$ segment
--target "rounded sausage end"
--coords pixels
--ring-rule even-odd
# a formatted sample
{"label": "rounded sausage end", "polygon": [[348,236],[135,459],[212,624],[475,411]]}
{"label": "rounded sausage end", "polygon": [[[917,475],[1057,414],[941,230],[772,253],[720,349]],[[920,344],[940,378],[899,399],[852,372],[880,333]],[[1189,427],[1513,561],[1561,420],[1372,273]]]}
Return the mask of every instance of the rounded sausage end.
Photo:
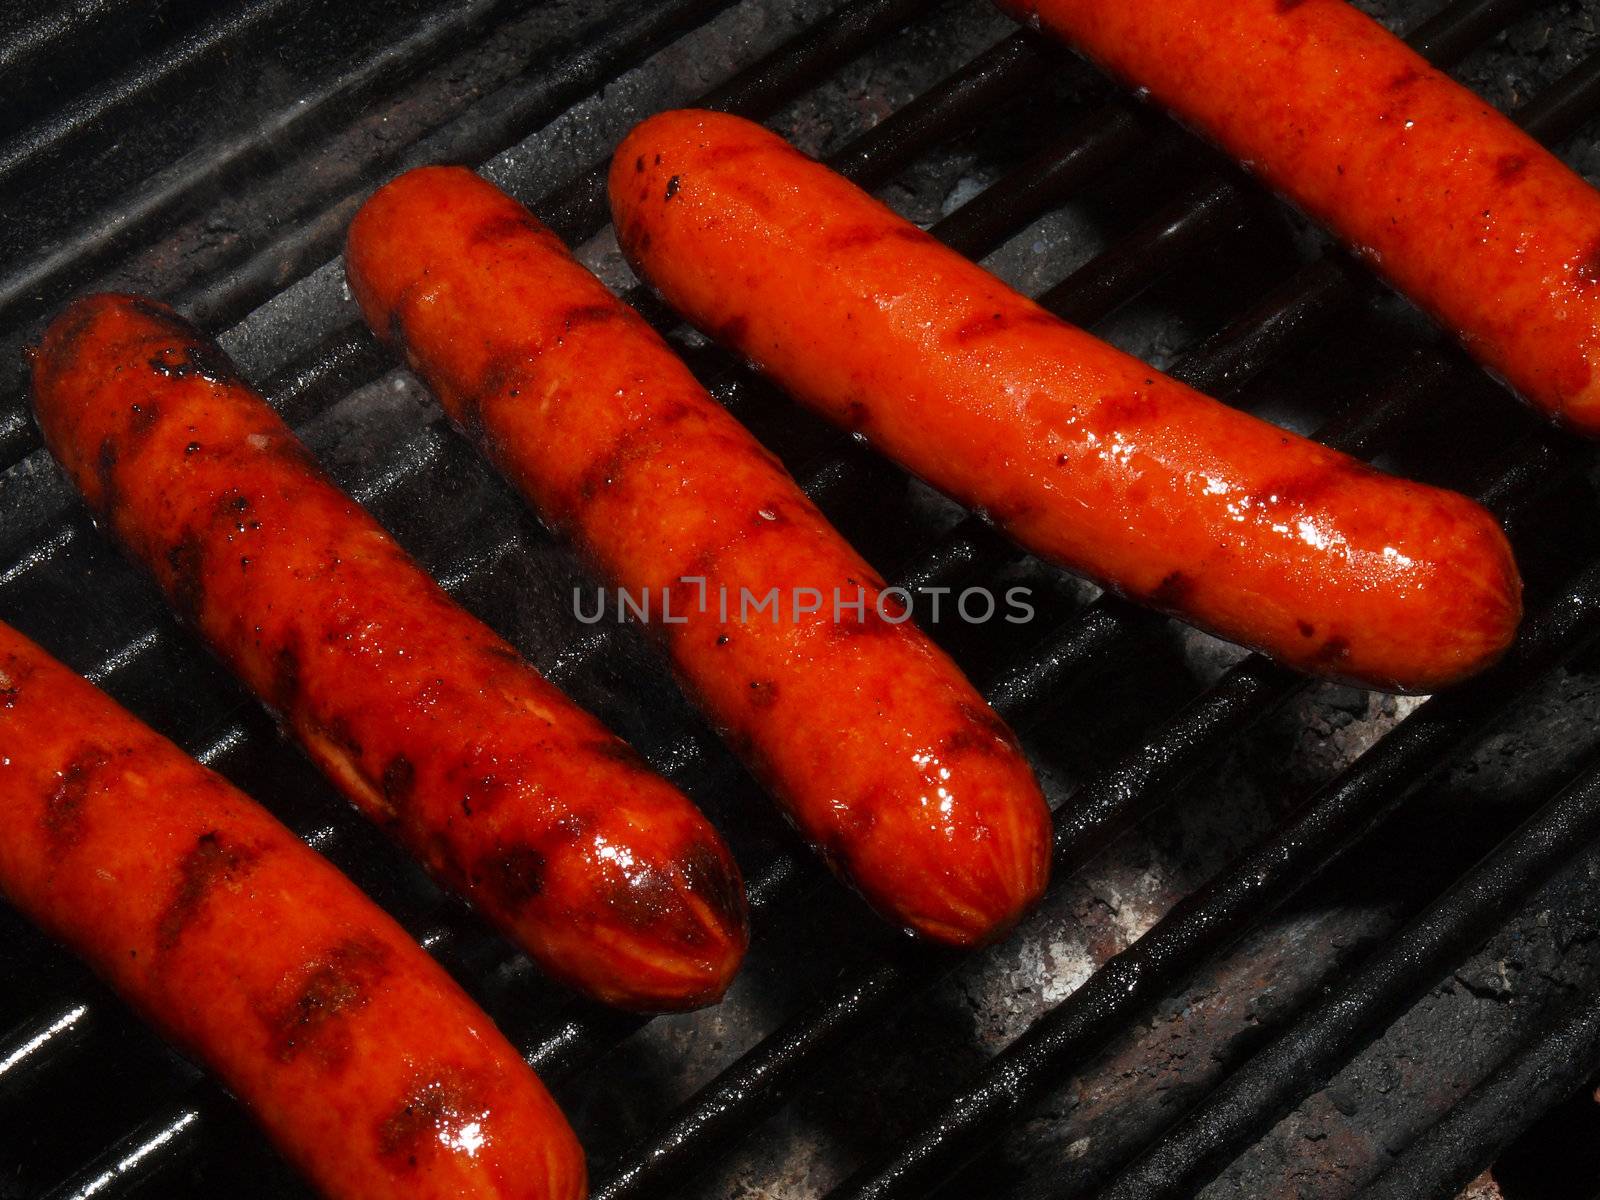
{"label": "rounded sausage end", "polygon": [[[681,835],[668,839],[629,837],[625,830],[600,834],[535,867],[537,883],[530,885],[506,872],[506,888],[539,888],[523,908],[531,927],[525,941],[550,973],[601,1002],[639,1012],[686,1011],[717,1003],[728,989],[742,962],[749,940],[748,913],[742,880],[736,864],[722,842],[698,814],[691,814]],[[519,899],[514,894],[495,897],[503,907]]]}
{"label": "rounded sausage end", "polygon": [[1006,733],[1003,739],[984,730],[954,743],[951,752],[939,757],[933,773],[942,780],[896,802],[874,805],[870,829],[848,838],[834,860],[877,910],[916,936],[955,947],[975,947],[994,942],[1015,926],[1043,895],[1049,882],[1052,832],[1049,810],[1026,762]]}

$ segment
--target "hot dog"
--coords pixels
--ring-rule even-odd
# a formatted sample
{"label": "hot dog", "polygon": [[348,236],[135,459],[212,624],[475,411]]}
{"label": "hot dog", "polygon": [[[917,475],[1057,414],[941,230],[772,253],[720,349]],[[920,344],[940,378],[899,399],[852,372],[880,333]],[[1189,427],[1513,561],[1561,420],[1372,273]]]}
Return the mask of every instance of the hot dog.
{"label": "hot dog", "polygon": [[[767,451],[715,401],[643,319],[619,301],[518,203],[466,170],[434,167],[408,173],[379,191],[356,215],[345,259],[352,288],[373,328],[392,338],[446,407],[547,520],[569,533],[605,576],[634,596],[667,594],[673,621],[654,620],[681,681],[814,846],[889,919],[927,937],[963,945],[993,939],[1038,897],[1047,879],[1050,833],[1047,808],[1013,736],[949,659],[912,625],[878,579]],[[772,595],[782,611],[750,613],[743,601]]]}
{"label": "hot dog", "polygon": [[612,162],[610,194],[619,240],[639,271],[697,326],[754,362],[793,395],[960,501],[978,509],[1023,545],[1122,594],[1310,673],[1397,691],[1432,691],[1482,669],[1508,646],[1520,616],[1520,580],[1506,540],[1490,514],[1461,495],[1400,480],[1212,400],[1058,319],[758,125],[722,114],[684,111],[652,117],[627,136]]}
{"label": "hot dog", "polygon": [[724,992],[748,942],[745,908],[738,870],[706,818],[623,743],[536,673],[511,646],[455,604],[373,519],[328,480],[277,415],[238,377],[220,351],[164,306],[129,296],[95,296],[75,303],[49,328],[33,362],[34,403],[47,442],[95,511],[220,656],[285,722],[328,776],[363,812],[392,831],[444,884],[461,892],[551,973],[598,999],[640,1009],[678,1009],[712,1002]]}
{"label": "hot dog", "polygon": [[202,767],[11,628],[0,624],[0,890],[23,912],[86,959],[122,996],[213,1070],[251,1110],[286,1156],[327,1196],[361,1200],[482,1197],[575,1200],[586,1192],[582,1151],[554,1101],[484,1014],[384,912],[257,804]]}
{"label": "hot dog", "polygon": [[1011,15],[1060,36],[1114,75],[1149,94],[1334,233],[1391,284],[1458,336],[1467,350],[1553,420],[1590,436],[1600,434],[1600,193],[1489,104],[1442,73],[1372,19],[1340,0],[1238,0],[1221,6],[1204,0],[999,0]]}

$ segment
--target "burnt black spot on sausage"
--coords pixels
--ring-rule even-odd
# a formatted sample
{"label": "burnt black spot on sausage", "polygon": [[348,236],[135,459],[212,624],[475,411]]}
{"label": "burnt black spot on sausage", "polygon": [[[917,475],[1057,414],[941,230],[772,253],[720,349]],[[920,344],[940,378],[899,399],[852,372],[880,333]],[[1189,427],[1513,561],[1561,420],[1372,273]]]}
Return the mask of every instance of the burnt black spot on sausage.
{"label": "burnt black spot on sausage", "polygon": [[202,339],[180,346],[164,347],[147,361],[152,372],[174,379],[201,378],[216,384],[225,385],[237,382],[239,378],[236,368],[222,350],[212,342]]}
{"label": "burnt black spot on sausage", "polygon": [[179,864],[177,887],[158,924],[158,945],[165,950],[175,946],[184,932],[202,912],[210,896],[217,888],[233,884],[248,874],[259,857],[259,850],[226,839],[218,830],[201,834]]}
{"label": "burnt black spot on sausage", "polygon": [[587,743],[587,747],[591,753],[605,760],[642,772],[649,772],[650,768],[641,755],[630,745],[619,738],[603,737]]}
{"label": "burnt black spot on sausage", "polygon": [[884,619],[878,612],[876,606],[876,597],[871,593],[865,594],[863,611],[858,614],[854,608],[855,596],[847,593],[841,595],[838,619],[830,622],[828,629],[830,637],[837,640],[856,638],[890,638],[899,636],[903,626]]}
{"label": "burnt black spot on sausage", "polygon": [[53,353],[46,365],[70,369],[79,357],[85,337],[99,317],[101,307],[95,304],[81,302],[72,306],[67,313],[52,326]]}
{"label": "burnt black spot on sausage", "polygon": [[724,345],[741,345],[748,331],[748,318],[744,315],[736,315],[721,323],[712,333],[713,339]]}
{"label": "burnt black spot on sausage", "polygon": [[611,487],[627,458],[632,439],[626,433],[614,443],[611,451],[582,473],[578,483],[577,494],[582,502],[591,501],[604,490]]}
{"label": "burnt black spot on sausage", "polygon": [[1278,0],[1277,7],[1280,14],[1289,12],[1300,6],[1305,0]]}
{"label": "burnt black spot on sausage", "polygon": [[560,318],[563,331],[568,332],[586,325],[602,324],[616,321],[626,316],[616,305],[599,303],[571,306],[562,312]]}
{"label": "burnt black spot on sausage", "polygon": [[232,488],[219,496],[213,508],[212,520],[215,525],[232,528],[235,533],[244,533],[250,526],[250,519],[248,515],[252,507],[252,501],[246,494],[237,488]]}
{"label": "burnt black spot on sausage", "polygon": [[110,755],[102,746],[91,744],[79,749],[61,773],[57,785],[45,800],[42,825],[54,849],[64,849],[81,841],[86,804],[93,782],[93,775],[110,760]]}
{"label": "burnt black spot on sausage", "polygon": [[745,930],[748,926],[748,915],[744,892],[735,866],[715,845],[698,838],[681,858],[681,870],[686,889],[708,907],[720,925],[729,930]]}
{"label": "burnt black spot on sausage", "polygon": [[[678,890],[669,874],[652,863],[635,863],[622,878],[613,879],[605,891],[605,901],[608,912],[635,930],[659,929],[662,923],[684,915],[678,896]],[[704,931],[696,921],[682,922],[678,932],[679,939],[688,944],[697,944],[705,940]]]}
{"label": "burnt black spot on sausage", "polygon": [[577,493],[580,502],[590,501],[606,489],[614,485],[630,462],[648,458],[658,447],[653,438],[658,432],[677,424],[693,414],[694,408],[679,399],[662,403],[651,409],[642,423],[627,430],[616,437],[609,452],[594,462],[579,478]]}
{"label": "burnt black spot on sausage", "polygon": [[282,713],[291,712],[299,698],[301,682],[301,661],[298,649],[294,645],[285,644],[279,648],[273,657],[272,678],[272,700],[275,707]]}
{"label": "burnt black spot on sausage", "polygon": [[1329,493],[1353,480],[1377,475],[1373,469],[1352,460],[1332,460],[1297,474],[1269,481],[1257,488],[1254,499],[1273,510],[1292,512],[1303,512],[1317,507]]}
{"label": "burnt black spot on sausage", "polygon": [[1341,636],[1336,635],[1328,638],[1319,648],[1315,657],[1316,661],[1323,664],[1334,664],[1348,657],[1351,649],[1348,640]]}
{"label": "burnt black spot on sausage", "polygon": [[547,858],[539,849],[523,844],[501,849],[479,860],[473,873],[474,880],[503,906],[512,911],[519,910],[543,893]]}
{"label": "burnt black spot on sausage", "polygon": [[1509,185],[1522,177],[1530,164],[1526,156],[1518,153],[1508,153],[1497,156],[1494,166],[1496,181],[1502,185]]}
{"label": "burnt black spot on sausage", "polygon": [[1091,422],[1094,429],[1103,435],[1121,430],[1125,430],[1132,426],[1158,418],[1164,408],[1161,402],[1152,392],[1137,389],[1130,392],[1106,396],[1092,413]]}
{"label": "burnt black spot on sausage", "polygon": [[364,751],[347,718],[340,714],[336,714],[318,722],[318,729],[327,740],[344,751],[352,760],[359,760]]}
{"label": "burnt black spot on sausage", "polygon": [[641,154],[636,159],[635,167],[636,173],[643,173],[646,169],[645,157]]}
{"label": "burnt black spot on sausage", "polygon": [[752,707],[763,710],[772,708],[777,701],[779,690],[777,683],[772,680],[751,680],[748,686],[748,691]]}
{"label": "burnt black spot on sausage", "polygon": [[846,406],[843,422],[846,428],[852,431],[859,431],[865,428],[871,419],[871,411],[867,404],[859,400],[850,400]]}
{"label": "burnt black spot on sausage", "polygon": [[1408,67],[1399,72],[1386,82],[1386,89],[1390,91],[1399,91],[1409,87],[1424,78],[1423,72],[1413,67]]}
{"label": "burnt black spot on sausage", "polygon": [[1055,325],[1057,319],[1046,312],[1027,310],[1018,313],[990,312],[980,313],[971,317],[954,331],[953,338],[960,345],[1010,330],[1031,325]]}
{"label": "burnt black spot on sausage", "polygon": [[200,537],[192,530],[187,530],[166,552],[169,594],[173,605],[181,619],[192,625],[198,624],[204,601],[204,545]]}
{"label": "burnt black spot on sausage", "polygon": [[957,328],[953,338],[960,344],[1001,331],[1006,327],[1005,315],[999,311],[988,314],[983,314],[970,318]]}
{"label": "burnt black spot on sausage", "polygon": [[837,253],[863,249],[887,240],[898,240],[914,244],[930,244],[936,241],[929,233],[917,227],[898,222],[885,224],[849,226],[830,233],[823,242],[823,249],[828,252]]}
{"label": "burnt black spot on sausage", "polygon": [[160,419],[160,407],[151,401],[145,401],[131,405],[128,424],[128,436],[136,442],[142,440],[148,436]]}
{"label": "burnt black spot on sausage", "polygon": [[368,1005],[374,989],[390,972],[390,950],[371,937],[357,936],[342,941],[304,965],[280,984],[258,1011],[265,1026],[272,1054],[279,1062],[288,1062],[307,1052],[325,1065],[335,1066],[347,1059],[352,1045],[346,1016]]}
{"label": "burnt black spot on sausage", "polygon": [[496,213],[480,221],[469,234],[469,242],[473,244],[497,242],[543,231],[543,226],[530,214],[519,209],[513,212]]}
{"label": "burnt black spot on sausage", "polygon": [[678,194],[680,187],[680,177],[677,175],[672,175],[669,179],[665,189],[664,197],[664,201],[669,201]]}
{"label": "burnt black spot on sausage", "polygon": [[1297,621],[1297,627],[1302,637],[1310,638],[1315,635],[1315,627],[1312,623],[1302,620]]}
{"label": "burnt black spot on sausage", "polygon": [[970,726],[966,726],[953,731],[940,739],[940,749],[943,755],[951,757],[972,753],[998,754],[1007,751],[1006,744],[997,740],[991,732]]}
{"label": "burnt black spot on sausage", "polygon": [[1195,580],[1184,572],[1175,570],[1165,575],[1147,597],[1149,603],[1155,607],[1165,609],[1181,608],[1192,594],[1195,586]]}
{"label": "burnt black spot on sausage", "polygon": [[481,647],[481,653],[486,657],[501,663],[508,663],[520,668],[524,666],[524,660],[520,653],[508,645],[496,642]]}
{"label": "burnt black spot on sausage", "polygon": [[488,1116],[490,1088],[478,1074],[453,1067],[441,1067],[415,1077],[398,1104],[375,1125],[376,1140],[380,1155],[398,1165],[414,1168],[442,1147],[456,1144],[466,1125],[483,1121]]}
{"label": "burnt black spot on sausage", "polygon": [[521,356],[500,355],[487,364],[474,389],[460,391],[454,416],[456,423],[464,435],[479,445],[484,441],[486,430],[485,414],[490,404],[509,392],[526,360]]}
{"label": "burnt black spot on sausage", "polygon": [[872,785],[852,799],[850,803],[836,808],[834,814],[836,824],[824,834],[819,844],[825,859],[833,869],[849,874],[853,872],[859,844],[879,825],[885,810],[900,806],[900,795],[881,782]]}
{"label": "burnt black spot on sausage", "polygon": [[396,754],[386,766],[381,777],[381,789],[385,798],[394,809],[406,808],[414,796],[416,779],[415,765],[405,754]]}
{"label": "burnt black spot on sausage", "polygon": [[465,816],[471,817],[491,810],[508,790],[509,784],[497,774],[487,773],[468,780],[462,790],[461,809]]}

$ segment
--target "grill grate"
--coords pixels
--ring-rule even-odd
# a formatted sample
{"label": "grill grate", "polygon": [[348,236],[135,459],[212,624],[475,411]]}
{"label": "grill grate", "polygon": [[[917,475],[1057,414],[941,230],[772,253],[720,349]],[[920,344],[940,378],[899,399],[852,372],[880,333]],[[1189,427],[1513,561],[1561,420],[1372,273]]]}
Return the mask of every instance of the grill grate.
{"label": "grill grate", "polygon": [[[515,144],[611,82],[738,7],[729,0],[686,0],[619,11],[604,28],[579,22],[537,62],[461,112],[318,186],[278,238],[176,288],[177,299],[211,326],[282,306],[291,335],[252,315],[225,342],[248,361],[257,322],[298,350],[263,389],[320,451],[357,456],[332,468],[461,598],[517,628],[538,662],[705,801],[746,862],[758,931],[800,908],[846,908],[807,858],[759,818],[756,789],[681,705],[636,703],[635,690],[665,697],[665,681],[632,631],[585,634],[545,624],[582,575],[432,418],[409,419],[415,388],[395,388],[402,432],[351,447],[338,429],[344,397],[392,379],[389,360],[327,295],[342,226],[375,177],[440,157],[479,163],[574,243],[604,229],[603,163],[552,186]],[[18,384],[0,398],[0,616],[13,620],[259,797],[381,901],[478,996],[547,1080],[577,1080],[643,1023],[564,998],[404,864],[379,836],[329,798],[253,707],[165,620],[148,589],[114,564],[43,457]],[[1484,678],[1423,705],[990,1060],[904,1143],[830,1193],[851,1200],[922,1196],[1025,1113],[1050,1085],[1304,886],[1600,633],[1600,564],[1548,582],[1514,654]],[[22,1113],[40,1096],[82,1089],[94,1056],[113,1053],[116,1076],[94,1115],[0,1181],[0,1195],[283,1194],[297,1188],[220,1089],[153,1043],[102,989],[4,909],[7,974],[26,982],[0,1000],[0,1113]],[[1598,832],[1600,782],[1586,772],[1484,863],[1194,1109],[1116,1178],[1111,1195],[1183,1194],[1249,1146]],[[1142,108],[1110,96],[931,229],[949,244],[976,257],[1137,160],[1140,184],[1173,196],[1039,299],[1076,323],[1101,323],[1184,261],[1228,240],[1272,239],[1279,219],[1244,178]],[[29,259],[0,286],[0,311],[23,329],[222,189],[248,184],[359,111],[526,14],[524,4],[490,0],[418,16],[354,66],[328,75],[265,131],[223,139],[153,175],[76,239]],[[868,930],[863,947],[653,1132],[594,1165],[599,1198],[663,1196],[718,1159],[817,1073],[836,1049],[886,1025],[897,1010],[962,964]],[[1078,870],[1309,685],[1253,655],[1237,662],[1169,719],[1146,722],[1137,747],[1082,782],[1056,814],[1058,872]],[[177,39],[0,144],[0,188],[15,189],[121,115],[156,102],[209,63],[237,58],[305,5],[264,0],[204,14],[164,4]],[[867,186],[883,187],[929,152],[1045,87],[1069,88],[1089,73],[1025,31],[1008,35],[833,154],[829,161]],[[1596,1025],[1593,1005],[1578,1005],[1561,1025],[1518,1052],[1383,1177],[1390,1195],[1450,1194],[1518,1130],[1503,1114],[1557,1102],[1589,1073]],[[1171,369],[1203,390],[1245,404],[1249,385],[1370,304],[1378,289],[1342,255],[1326,253],[1279,283]],[[1074,609],[1067,597],[1048,611],[1055,628],[1036,644],[968,651],[992,701],[1021,731],[1039,725],[1061,693],[1108,662],[1137,660],[1168,629],[1165,621],[1108,596]],[[960,8],[917,0],[855,0],[743,68],[695,101],[764,119],[885,42]],[[1318,431],[1321,440],[1366,457],[1393,451],[1402,433],[1442,399],[1482,383],[1455,351],[1428,342]],[[1518,532],[1593,458],[1587,449],[1519,419],[1515,444],[1485,474],[1479,493]],[[919,533],[901,582],[956,585],[1015,567],[1019,553],[971,515]],[[788,453],[810,493],[830,509],[879,488],[893,473],[861,447],[801,423]],[[1413,45],[1450,65],[1537,6],[1526,0],[1459,0],[1415,31]],[[1525,127],[1553,145],[1570,137],[1600,106],[1600,54],[1518,110]],[[712,351],[690,343],[690,360],[717,395],[759,429],[775,405],[764,383]],[[676,322],[638,287],[626,294],[666,331]],[[32,64],[72,34],[38,25]],[[1124,1151],[1081,1176],[1102,1183],[1128,1160]]]}

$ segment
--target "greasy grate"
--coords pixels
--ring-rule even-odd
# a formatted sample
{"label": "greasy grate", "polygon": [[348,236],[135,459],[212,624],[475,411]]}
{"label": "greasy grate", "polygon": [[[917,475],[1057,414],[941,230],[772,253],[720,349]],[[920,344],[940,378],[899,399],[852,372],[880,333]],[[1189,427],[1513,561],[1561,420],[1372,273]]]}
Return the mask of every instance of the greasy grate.
{"label": "greasy grate", "polygon": [[[7,235],[0,310],[18,346],[71,293],[106,281],[157,288],[214,329],[335,472],[451,590],[704,803],[745,864],[758,933],[748,980],[721,1011],[645,1024],[562,996],[343,807],[101,540],[39,447],[16,375],[0,397],[0,613],[263,801],[385,905],[475,994],[565,1101],[589,1143],[597,1196],[655,1198],[718,1168],[766,1118],[828,1074],[840,1048],[874,1041],[904,1060],[925,1050],[900,1036],[898,1015],[972,965],[882,935],[794,845],[632,631],[584,629],[567,615],[582,573],[460,443],[352,318],[331,259],[352,209],[377,180],[420,161],[471,161],[527,202],[617,285],[629,283],[606,238],[600,153],[633,119],[661,106],[696,103],[763,118],[833,115],[830,162],[870,188],[899,187],[951,144],[996,166],[988,181],[953,193],[931,232],[975,258],[1051,231],[1051,213],[1089,196],[1110,232],[1039,299],[1069,320],[1103,328],[1174,274],[1237,263],[1236,278],[1202,281],[1209,327],[1179,338],[1167,369],[1216,396],[1250,405],[1328,345],[1373,349],[1353,401],[1316,423],[1321,440],[1475,492],[1506,521],[1529,573],[1531,617],[1513,655],[1484,678],[1413,709],[1385,737],[1280,807],[1278,824],[1237,843],[1215,871],[986,1059],[904,1101],[910,1117],[814,1178],[751,1179],[777,1196],[923,1196],[1036,1110],[1042,1098],[1333,865],[1532,696],[1600,632],[1600,544],[1565,527],[1593,514],[1587,449],[1524,418],[1456,352],[1402,318],[1359,267],[1299,235],[1245,178],[1053,47],[967,3],[885,0],[785,5],[699,0],[537,7],[506,0],[342,6],[275,0],[212,7],[171,1],[155,5],[78,4],[46,17],[0,15],[10,46],[0,64],[29,85],[29,101],[0,122],[0,187],[22,215]],[[1031,745],[1056,723],[1106,720],[1109,751],[1069,783],[1045,779],[1056,809],[1057,892],[1098,854],[1207,775],[1219,759],[1314,688],[1255,656],[1220,655],[1202,672],[1147,669],[1174,637],[1170,623],[1026,562],[980,520],[934,501],[868,452],[787,408],[740,365],[686,336],[684,354],[720,398],[760,433],[875,562],[906,584],[952,586],[1018,572],[1043,588],[1040,620],[1025,630],[936,629]],[[0,1195],[298,1195],[300,1187],[222,1092],[166,1049],[68,957],[3,909],[6,984],[0,988]],[[1411,920],[1240,1054],[1219,1086],[1162,1109],[1129,1138],[1095,1133],[1070,1177],[1022,1173],[1016,1194],[1187,1195],[1252,1146],[1498,928],[1600,832],[1600,777],[1570,751],[1515,816],[1528,822],[1439,898],[1417,896]],[[1393,1196],[1451,1195],[1523,1127],[1595,1069],[1600,1009],[1581,998],[1517,1048],[1432,1130],[1365,1171]],[[1549,7],[1526,0],[1459,0],[1411,34],[1417,48],[1447,67]],[[1600,56],[1588,56],[1515,110],[1550,145],[1572,137],[1600,106]],[[1163,693],[1115,719],[1082,692],[1122,673],[1165,681]],[[836,93],[865,56],[892,94]],[[682,1046],[707,1068],[687,1087],[662,1055]],[[619,1094],[653,1073],[672,1084],[657,1103]],[[668,331],[674,320],[637,287],[626,295]],[[808,94],[832,87],[833,107],[796,110]],[[230,125],[229,103],[257,115]]]}

